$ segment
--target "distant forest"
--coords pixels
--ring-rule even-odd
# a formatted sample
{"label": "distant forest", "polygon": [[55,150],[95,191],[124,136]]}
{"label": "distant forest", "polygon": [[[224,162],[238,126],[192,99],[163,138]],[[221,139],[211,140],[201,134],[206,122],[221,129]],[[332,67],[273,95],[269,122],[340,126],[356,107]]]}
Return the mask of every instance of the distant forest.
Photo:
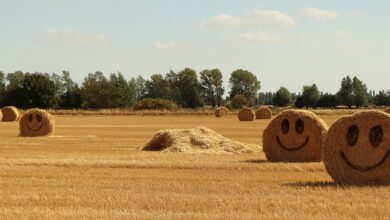
{"label": "distant forest", "polygon": [[6,74],[0,71],[0,102],[2,106],[11,105],[21,108],[30,108],[34,107],[47,108],[59,108],[63,109],[78,108],[98,109],[103,108],[130,108],[137,103],[146,99],[151,99],[171,102],[183,108],[196,108],[204,106],[225,106],[235,108],[239,108],[243,106],[269,105],[280,106],[293,106],[299,108],[308,107],[312,108],[323,107],[330,108],[342,105],[349,107],[362,107],[370,105],[383,106],[390,106],[390,91],[378,91],[368,90],[365,84],[356,77],[345,76],[341,79],[339,91],[335,94],[322,93],[315,84],[303,86],[301,93],[291,93],[287,88],[283,87],[274,92],[260,92],[261,86],[260,80],[250,71],[239,69],[232,72],[229,79],[230,90],[224,98],[225,89],[223,85],[222,74],[219,69],[208,69],[197,73],[194,69],[186,68],[178,72],[171,71],[165,74],[154,74],[148,79],[144,79],[141,75],[135,78],[125,79],[120,72],[112,73],[108,77],[99,71],[88,74],[80,85],[71,79],[69,71],[64,71],[60,74],[52,73],[52,74],[36,72],[32,73],[18,71]]}

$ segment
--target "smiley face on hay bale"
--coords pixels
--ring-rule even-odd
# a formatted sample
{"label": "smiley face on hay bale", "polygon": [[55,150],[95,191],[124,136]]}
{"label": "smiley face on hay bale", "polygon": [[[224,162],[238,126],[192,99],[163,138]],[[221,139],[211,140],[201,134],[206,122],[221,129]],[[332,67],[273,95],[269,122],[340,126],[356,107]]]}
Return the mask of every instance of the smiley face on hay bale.
{"label": "smiley face on hay bale", "polygon": [[54,117],[49,113],[44,110],[38,109],[32,109],[23,114],[19,122],[20,128],[20,136],[36,137],[37,136],[47,136],[52,134],[54,130]]}
{"label": "smiley face on hay bale", "polygon": [[229,115],[229,110],[225,107],[219,107],[217,108],[216,108],[215,112],[215,116],[218,117],[224,117]]}
{"label": "smiley face on hay bale", "polygon": [[327,130],[327,126],[323,120],[311,112],[302,110],[286,110],[281,113],[275,118],[270,123],[263,132],[263,150],[268,160],[282,162],[314,162],[322,160],[323,152],[323,147]]}
{"label": "smiley face on hay bale", "polygon": [[2,115],[2,121],[8,122],[17,121],[19,119],[20,115],[19,111],[16,107],[12,106],[7,106],[1,109]]}
{"label": "smiley face on hay bale", "polygon": [[253,121],[255,116],[255,115],[252,109],[250,108],[244,107],[246,108],[243,108],[239,111],[238,116],[239,120],[242,121]]}
{"label": "smiley face on hay bale", "polygon": [[377,111],[367,111],[357,113],[351,116],[347,116],[340,119],[333,124],[329,130],[326,140],[325,145],[324,163],[327,171],[335,181],[340,184],[390,184],[390,115],[386,113]]}
{"label": "smiley face on hay bale", "polygon": [[263,106],[259,108],[256,112],[256,119],[271,119],[272,117],[272,112],[270,108],[265,106]]}

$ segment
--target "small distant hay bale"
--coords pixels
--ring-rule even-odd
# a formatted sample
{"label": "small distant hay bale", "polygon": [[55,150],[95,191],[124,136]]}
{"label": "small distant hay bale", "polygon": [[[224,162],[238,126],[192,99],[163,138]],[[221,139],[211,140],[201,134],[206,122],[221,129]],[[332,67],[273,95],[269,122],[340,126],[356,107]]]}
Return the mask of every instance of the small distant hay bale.
{"label": "small distant hay bale", "polygon": [[216,108],[215,112],[215,116],[218,117],[224,117],[229,115],[229,110],[225,107],[219,107],[217,108]]}
{"label": "small distant hay bale", "polygon": [[337,184],[342,184],[362,185],[371,184],[390,185],[390,115],[381,111],[376,111],[370,110],[343,117],[336,121],[330,128],[325,141],[324,163],[327,171]]}
{"label": "small distant hay bale", "polygon": [[390,108],[388,108],[384,110],[385,112],[390,114]]}
{"label": "small distant hay bale", "polygon": [[265,129],[263,133],[263,150],[268,160],[278,162],[317,162],[322,160],[323,156],[323,147],[328,127],[324,121],[312,112],[303,110],[285,110],[273,119]]}
{"label": "small distant hay bale", "polygon": [[239,111],[238,116],[239,120],[242,121],[253,121],[255,117],[255,114],[251,108],[244,107],[246,108],[243,108]]}
{"label": "small distant hay bale", "polygon": [[8,122],[17,121],[19,119],[20,115],[19,111],[16,107],[12,106],[7,106],[1,109],[2,115],[2,121]]}
{"label": "small distant hay bale", "polygon": [[156,151],[176,153],[195,154],[242,154],[259,152],[260,146],[253,144],[244,144],[225,137],[206,127],[199,127],[192,129],[169,129],[158,131],[150,141],[143,146],[139,148],[139,150],[146,151]]}
{"label": "small distant hay bale", "polygon": [[55,126],[54,118],[51,114],[44,110],[40,109],[31,109],[22,115],[19,122],[20,132],[20,136],[32,137],[43,136],[47,136],[51,135],[54,131],[54,124]]}
{"label": "small distant hay bale", "polygon": [[270,108],[265,106],[263,106],[259,108],[256,112],[256,119],[271,119],[272,117],[272,112]]}

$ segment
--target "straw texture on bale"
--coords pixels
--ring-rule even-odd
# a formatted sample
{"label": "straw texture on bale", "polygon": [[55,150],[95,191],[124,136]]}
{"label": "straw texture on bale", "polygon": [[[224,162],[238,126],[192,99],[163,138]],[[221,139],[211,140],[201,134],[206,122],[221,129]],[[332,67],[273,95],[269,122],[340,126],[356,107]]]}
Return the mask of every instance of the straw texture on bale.
{"label": "straw texture on bale", "polygon": [[390,114],[390,108],[388,108],[384,110],[385,112]]}
{"label": "straw texture on bale", "polygon": [[271,119],[272,117],[272,112],[270,108],[265,106],[263,106],[259,108],[256,112],[256,119]]}
{"label": "straw texture on bale", "polygon": [[179,129],[161,130],[146,144],[140,148],[140,150],[147,151],[155,151],[168,152],[192,154],[240,154],[257,152],[260,150],[260,146],[252,144],[244,144],[225,137],[206,127],[199,127],[192,129]]}
{"label": "straw texture on bale", "polygon": [[15,121],[17,121],[19,119],[20,115],[19,111],[16,107],[12,106],[7,106],[1,109],[1,110],[3,117],[2,116],[2,121],[10,122]]}
{"label": "straw texture on bale", "polygon": [[224,117],[229,115],[229,110],[225,107],[219,107],[217,108],[216,108],[215,112],[215,116],[218,117]]}
{"label": "straw texture on bale", "polygon": [[330,128],[326,138],[325,147],[324,161],[326,169],[335,182],[339,184],[351,184],[355,185],[376,184],[390,184],[390,115],[380,111],[365,111],[341,118],[334,123]]}
{"label": "straw texture on bale", "polygon": [[54,124],[55,126],[54,118],[51,114],[44,110],[38,109],[32,109],[23,114],[19,122],[20,132],[20,136],[34,137],[39,136],[46,136],[51,135],[54,131]]}
{"label": "straw texture on bale", "polygon": [[301,110],[286,110],[281,113],[271,121],[269,125],[265,129],[263,133],[263,150],[268,160],[278,162],[314,162],[321,161],[323,157],[323,148],[328,126],[324,121],[312,112]]}
{"label": "straw texture on bale", "polygon": [[238,116],[239,120],[242,121],[253,121],[255,116],[255,115],[252,109],[250,108],[245,108],[247,107],[243,108],[239,111]]}

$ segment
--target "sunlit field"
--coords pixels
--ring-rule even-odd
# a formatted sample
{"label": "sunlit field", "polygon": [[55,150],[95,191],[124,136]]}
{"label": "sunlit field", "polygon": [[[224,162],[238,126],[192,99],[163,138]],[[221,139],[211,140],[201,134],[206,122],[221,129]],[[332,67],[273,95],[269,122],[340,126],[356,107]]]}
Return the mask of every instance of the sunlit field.
{"label": "sunlit field", "polygon": [[[267,162],[263,153],[243,155],[188,155],[138,151],[137,147],[147,142],[158,130],[168,128],[192,128],[200,125],[208,127],[229,138],[246,143],[262,144],[262,131],[270,120],[257,120],[253,122],[239,122],[235,116],[224,118],[216,118],[212,116],[57,116],[55,136],[42,138],[18,138],[18,123],[0,123],[0,218],[117,218],[130,219],[135,218],[158,219],[162,218],[181,219],[193,218],[198,219],[216,218],[227,219],[294,218],[292,219],[333,218],[387,218],[390,214],[390,187],[383,186],[345,187],[334,185],[321,163],[300,163],[292,164]],[[322,118],[330,125],[341,116],[323,115]]]}

